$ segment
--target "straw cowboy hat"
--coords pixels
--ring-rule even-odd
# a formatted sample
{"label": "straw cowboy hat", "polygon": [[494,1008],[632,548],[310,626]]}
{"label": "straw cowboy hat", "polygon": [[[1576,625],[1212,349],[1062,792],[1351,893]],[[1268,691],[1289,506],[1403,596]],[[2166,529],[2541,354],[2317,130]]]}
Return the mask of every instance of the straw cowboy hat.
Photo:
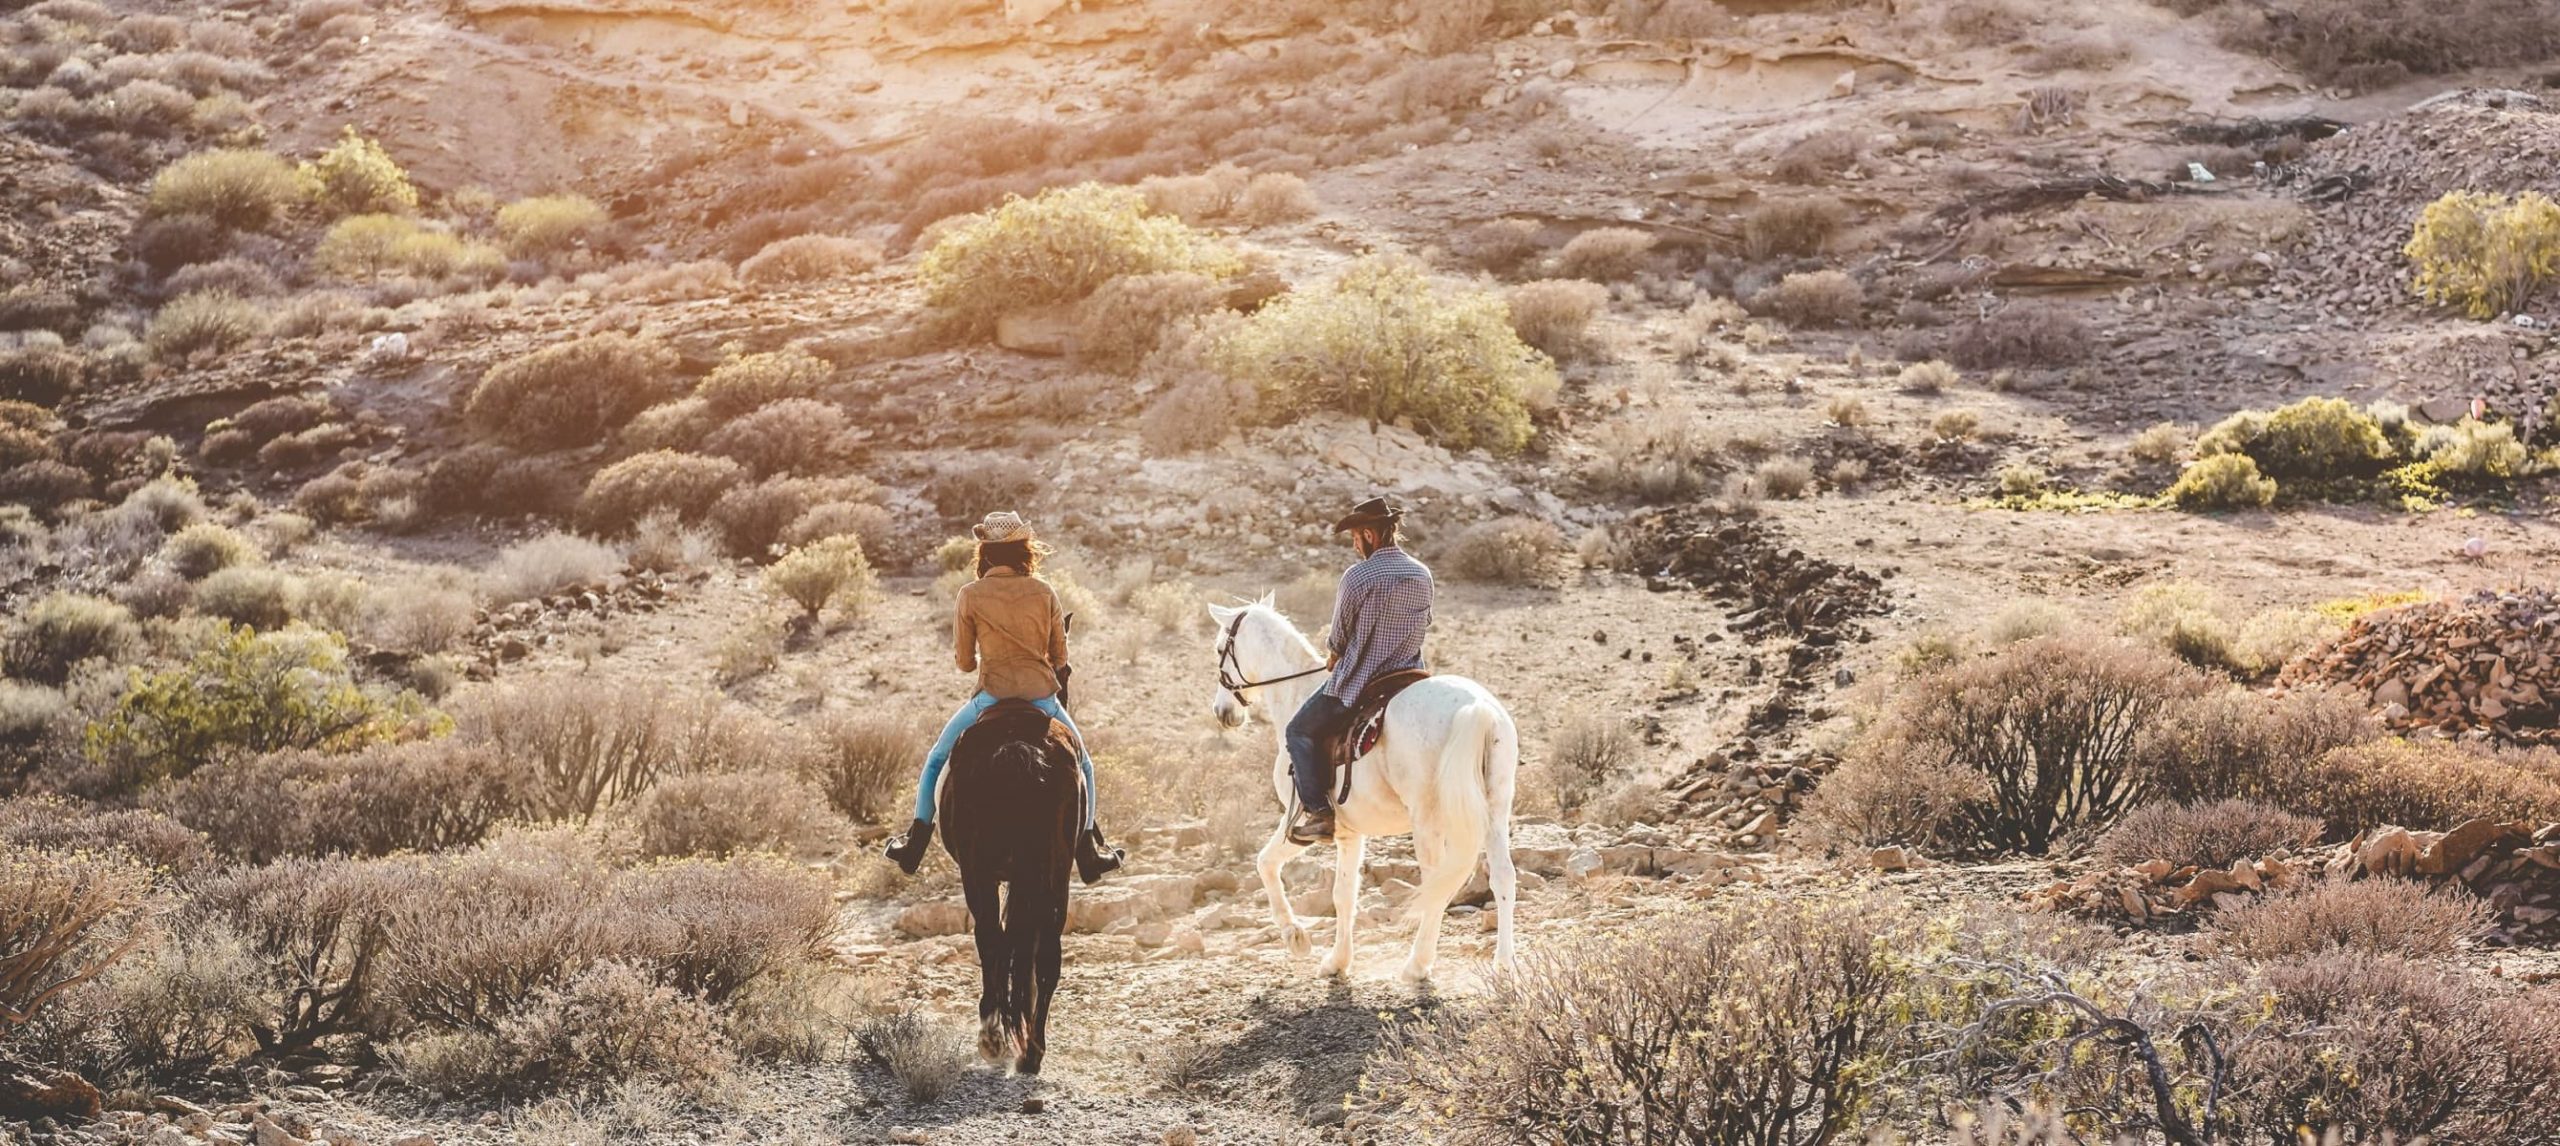
{"label": "straw cowboy hat", "polygon": [[1018,513],[1006,511],[988,513],[983,520],[971,529],[977,541],[991,543],[1001,543],[1033,540],[1034,531]]}
{"label": "straw cowboy hat", "polygon": [[1332,532],[1338,534],[1361,528],[1384,528],[1398,523],[1404,515],[1403,509],[1390,503],[1386,497],[1373,497],[1356,505],[1350,512],[1335,523]]}

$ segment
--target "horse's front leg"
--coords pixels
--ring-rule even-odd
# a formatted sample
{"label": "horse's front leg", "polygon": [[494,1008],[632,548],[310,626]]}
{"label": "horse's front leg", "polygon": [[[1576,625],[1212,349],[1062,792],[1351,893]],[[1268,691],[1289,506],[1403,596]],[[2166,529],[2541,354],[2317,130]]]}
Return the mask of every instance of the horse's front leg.
{"label": "horse's front leg", "polygon": [[1337,829],[1336,838],[1338,853],[1334,875],[1334,899],[1336,924],[1333,948],[1319,967],[1320,973],[1328,975],[1346,974],[1352,959],[1358,900],[1361,884],[1365,839],[1361,836]]}
{"label": "horse's front leg", "polygon": [[998,882],[992,877],[964,872],[964,897],[972,918],[973,934],[982,972],[979,1051],[988,1062],[1002,1062],[1010,1049],[1011,1039],[1007,1024],[1011,952],[1001,913]]}
{"label": "horse's front leg", "polygon": [[1294,956],[1305,956],[1311,952],[1312,942],[1290,909],[1282,879],[1282,867],[1305,850],[1305,846],[1291,841],[1288,837],[1287,813],[1284,809],[1282,821],[1257,856],[1257,867],[1282,941]]}

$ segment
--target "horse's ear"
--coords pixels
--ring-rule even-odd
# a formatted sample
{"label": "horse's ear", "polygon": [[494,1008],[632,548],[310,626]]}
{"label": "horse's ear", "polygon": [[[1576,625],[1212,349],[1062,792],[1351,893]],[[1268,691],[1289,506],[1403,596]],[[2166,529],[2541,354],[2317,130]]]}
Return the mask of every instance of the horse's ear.
{"label": "horse's ear", "polygon": [[1242,609],[1225,607],[1209,602],[1206,607],[1215,624],[1222,628]]}
{"label": "horse's ear", "polygon": [[1272,610],[1276,612],[1276,590],[1268,591],[1254,603],[1263,608]]}

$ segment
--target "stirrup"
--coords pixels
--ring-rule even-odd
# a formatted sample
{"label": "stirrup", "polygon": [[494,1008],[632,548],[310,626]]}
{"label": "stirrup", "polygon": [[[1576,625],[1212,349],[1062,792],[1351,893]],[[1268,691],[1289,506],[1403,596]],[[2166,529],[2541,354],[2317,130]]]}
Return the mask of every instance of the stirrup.
{"label": "stirrup", "polygon": [[1125,850],[1120,848],[1104,849],[1102,835],[1097,827],[1086,830],[1079,838],[1075,865],[1081,882],[1087,885],[1095,883],[1104,876],[1121,868],[1126,858]]}
{"label": "stirrup", "polygon": [[925,820],[916,820],[906,834],[889,840],[881,853],[896,863],[905,874],[912,876],[917,872],[934,835],[934,822]]}

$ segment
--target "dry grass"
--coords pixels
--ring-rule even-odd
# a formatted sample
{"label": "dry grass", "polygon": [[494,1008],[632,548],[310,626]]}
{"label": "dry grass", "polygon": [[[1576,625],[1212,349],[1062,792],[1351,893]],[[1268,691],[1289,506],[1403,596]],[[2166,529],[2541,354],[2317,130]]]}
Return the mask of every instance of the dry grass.
{"label": "dry grass", "polygon": [[911,1103],[929,1103],[940,1099],[958,1081],[969,1060],[970,1051],[966,1037],[920,1010],[908,1009],[873,1017],[860,1025],[855,1036],[856,1045],[866,1058],[889,1071]]}
{"label": "dry grass", "polygon": [[1593,319],[1606,307],[1609,297],[1607,288],[1596,283],[1574,280],[1542,280],[1513,287],[1506,296],[1512,325],[1523,341],[1562,362],[1588,356],[1595,349],[1587,331]]}

